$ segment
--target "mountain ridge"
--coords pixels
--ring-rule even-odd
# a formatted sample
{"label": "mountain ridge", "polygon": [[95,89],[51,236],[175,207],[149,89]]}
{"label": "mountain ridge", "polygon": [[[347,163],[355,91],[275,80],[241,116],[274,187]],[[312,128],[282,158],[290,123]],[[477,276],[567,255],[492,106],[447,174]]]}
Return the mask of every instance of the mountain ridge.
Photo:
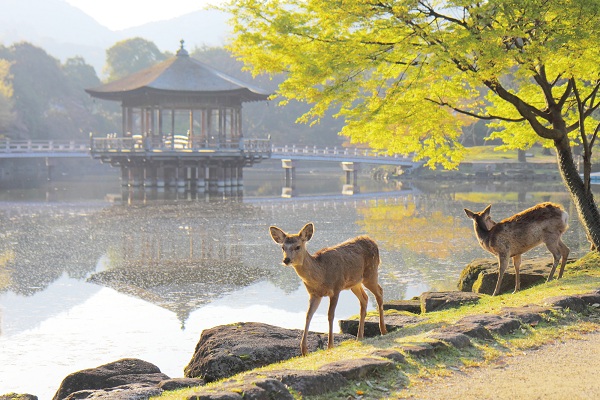
{"label": "mountain ridge", "polygon": [[9,46],[16,42],[25,41],[42,48],[52,56],[64,62],[67,58],[81,56],[95,68],[97,74],[101,76],[105,61],[105,51],[119,41],[135,37],[141,37],[155,43],[161,51],[175,52],[178,48],[180,39],[184,39],[187,48],[207,46],[223,46],[229,31],[226,21],[227,15],[217,10],[201,10],[170,19],[153,22],[121,30],[113,31],[98,22],[86,13],[62,0],[0,0],[0,45]]}

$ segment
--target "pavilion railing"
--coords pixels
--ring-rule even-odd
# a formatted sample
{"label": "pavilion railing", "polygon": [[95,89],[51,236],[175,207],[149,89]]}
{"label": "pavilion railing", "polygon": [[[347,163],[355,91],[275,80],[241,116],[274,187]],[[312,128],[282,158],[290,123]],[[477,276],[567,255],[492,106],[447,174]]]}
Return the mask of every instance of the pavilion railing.
{"label": "pavilion railing", "polygon": [[129,137],[118,137],[113,134],[109,134],[105,137],[90,137],[90,148],[92,153],[105,152],[151,152],[186,151],[203,150],[226,151],[234,150],[252,154],[271,154],[271,143],[269,139],[248,139],[244,138],[237,141],[225,140],[227,141],[204,140],[189,138],[184,135],[179,135],[159,137],[144,137],[136,135]]}

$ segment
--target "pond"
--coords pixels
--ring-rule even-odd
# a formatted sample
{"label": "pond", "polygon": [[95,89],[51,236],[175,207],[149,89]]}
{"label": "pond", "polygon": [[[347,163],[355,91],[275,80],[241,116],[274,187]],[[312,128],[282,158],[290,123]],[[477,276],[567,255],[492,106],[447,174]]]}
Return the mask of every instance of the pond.
{"label": "pond", "polygon": [[[315,223],[316,232],[308,247],[311,252],[360,234],[368,234],[379,243],[381,255],[380,278],[386,300],[407,299],[429,290],[455,290],[460,270],[475,258],[491,258],[477,244],[470,220],[464,215],[463,207],[478,211],[492,203],[492,216],[499,220],[544,200],[562,203],[570,214],[570,227],[563,239],[575,256],[584,254],[588,246],[573,207],[559,179],[534,185],[530,182],[393,181],[389,182],[373,181],[365,170],[359,177],[355,196],[341,195],[344,182],[341,169],[324,166],[299,167],[295,179],[297,197],[281,198],[283,173],[273,161],[245,171],[245,190],[212,195],[181,192],[122,192],[115,176],[91,177],[85,182],[52,182],[42,186],[0,191],[0,394],[14,391],[51,399],[65,375],[126,357],[139,358],[155,364],[170,377],[181,377],[203,329],[241,321],[255,321],[302,330],[309,297],[294,270],[281,264],[281,249],[269,238],[268,227],[274,224],[289,232],[297,232],[307,221]],[[336,312],[336,321],[358,313],[358,301],[349,291],[342,293]],[[327,300],[323,301],[311,324],[311,331],[327,332]],[[539,247],[524,257],[551,256],[545,248]],[[370,309],[374,309],[374,297],[370,294]]]}

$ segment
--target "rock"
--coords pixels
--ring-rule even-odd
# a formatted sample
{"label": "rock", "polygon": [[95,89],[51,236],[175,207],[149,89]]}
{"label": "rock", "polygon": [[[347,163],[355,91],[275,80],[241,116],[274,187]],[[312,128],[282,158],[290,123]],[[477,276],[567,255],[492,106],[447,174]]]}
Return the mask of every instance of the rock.
{"label": "rock", "polygon": [[456,348],[463,348],[468,347],[472,345],[470,340],[468,336],[462,333],[458,332],[451,332],[445,331],[447,332],[433,332],[428,335],[428,337],[445,342]]}
{"label": "rock", "polygon": [[543,320],[543,316],[551,313],[553,311],[547,307],[542,307],[535,305],[526,305],[521,307],[505,307],[501,308],[499,315],[520,320],[524,324],[533,325],[531,324],[536,324]]}
{"label": "rock", "polygon": [[264,378],[257,378],[257,374],[250,374],[241,382],[233,382],[224,384],[222,387],[210,389],[204,389],[187,396],[186,399],[191,400],[264,400],[271,399],[292,400],[294,399],[285,386],[281,381],[270,377]]}
{"label": "rock", "polygon": [[460,275],[458,284],[457,286],[459,291],[467,292],[471,292],[473,284],[477,279],[480,273],[484,271],[487,271],[496,267],[497,269],[497,262],[488,260],[480,259],[476,259],[466,266],[462,271]]}
{"label": "rock", "polygon": [[30,394],[29,394],[28,394],[6,393],[8,394],[0,395],[0,400],[38,400],[38,397]]}
{"label": "rock", "polygon": [[473,338],[487,340],[493,340],[491,333],[481,325],[476,323],[470,322],[461,322],[463,323],[458,323],[439,328],[433,331],[435,333],[460,333]]}
{"label": "rock", "polygon": [[422,342],[424,343],[411,343],[403,344],[399,347],[402,351],[414,357],[428,357],[433,356],[435,348],[431,344]]}
{"label": "rock", "polygon": [[271,378],[267,378],[252,382],[242,387],[243,399],[246,400],[254,400],[252,399],[260,400],[269,399],[294,400],[294,398],[282,382],[276,379]]}
{"label": "rock", "polygon": [[564,309],[568,309],[575,312],[581,312],[585,309],[586,305],[582,298],[575,296],[557,296],[544,299],[544,304],[548,305],[552,307],[556,307]]}
{"label": "rock", "polygon": [[460,307],[461,305],[479,301],[481,297],[480,295],[474,293],[457,291],[451,291],[449,292],[425,292],[420,296],[421,308],[421,312],[423,313],[441,310],[456,307]]}
{"label": "rock", "polygon": [[594,292],[590,293],[588,293],[576,295],[574,296],[583,300],[586,304],[591,306],[595,304],[600,304],[600,293]]}
{"label": "rock", "polygon": [[[250,322],[219,326],[203,331],[192,358],[184,371],[185,377],[192,378],[201,378],[208,382],[210,382],[232,376],[238,373],[285,360],[301,355],[300,350],[300,342],[303,330],[294,329],[286,329],[266,324]],[[327,334],[321,334],[310,332],[308,339],[308,351],[327,348]],[[335,334],[334,340],[337,344],[346,340],[356,340],[352,335]]]}
{"label": "rock", "polygon": [[335,371],[317,371],[295,370],[287,370],[285,371],[276,371],[267,373],[269,376],[279,380],[287,387],[292,389],[297,392],[302,396],[310,396],[323,395],[329,392],[338,390],[348,384],[348,380],[339,373]]}
{"label": "rock", "polygon": [[175,378],[171,379],[162,381],[158,384],[158,387],[166,391],[170,391],[179,389],[200,386],[205,386],[205,381],[201,379],[197,378]]}
{"label": "rock", "polygon": [[241,388],[239,392],[226,392],[222,391],[218,392],[202,392],[194,393],[186,397],[186,400],[242,400],[242,393]]}
{"label": "rock", "polygon": [[[498,276],[498,264],[496,260],[485,260],[479,259],[473,261],[465,267],[461,273],[458,284],[458,289],[462,291],[479,293],[491,295],[495,288]],[[525,289],[532,286],[546,281],[552,266],[552,261],[551,257],[523,261],[520,268],[520,273],[521,289]],[[510,292],[514,291],[515,281],[514,267],[510,263],[503,277],[500,293]],[[574,259],[568,259],[568,263],[574,261]]]}
{"label": "rock", "polygon": [[76,372],[69,375],[63,380],[53,399],[58,400],[64,399],[71,394],[80,391],[106,389],[128,384],[144,383],[152,384],[157,387],[158,383],[163,380],[170,379],[167,375],[161,373],[159,368],[152,364],[142,360],[136,359],[123,359],[97,367]]}
{"label": "rock", "polygon": [[496,334],[505,335],[511,333],[520,328],[521,324],[520,320],[514,318],[491,314],[481,314],[479,315],[474,315],[463,318],[457,322],[460,324],[463,323],[473,323],[481,325],[489,331]]}
{"label": "rock", "polygon": [[386,369],[392,367],[393,363],[389,361],[372,358],[362,358],[358,359],[351,359],[339,361],[327,364],[319,368],[319,371],[332,372],[337,372],[347,379],[356,380],[364,378],[372,374],[377,370]]}
{"label": "rock", "polygon": [[132,384],[99,390],[86,390],[75,392],[69,395],[65,400],[95,399],[110,400],[143,400],[148,399],[153,396],[160,396],[163,392],[163,390],[155,386],[146,384]]}
{"label": "rock", "polygon": [[[417,324],[426,320],[426,318],[410,315],[390,314],[392,315],[385,315],[385,324],[388,331],[389,332],[405,327],[405,326]],[[364,337],[375,337],[380,335],[379,324],[379,316],[370,316],[365,319]],[[339,321],[340,331],[345,334],[357,336],[358,331],[359,319],[354,319],[341,320]]]}
{"label": "rock", "polygon": [[391,310],[404,311],[409,312],[415,314],[421,314],[421,303],[419,298],[415,298],[410,300],[395,300],[387,302],[384,302],[383,307],[384,310]]}
{"label": "rock", "polygon": [[405,363],[406,361],[405,357],[399,352],[395,350],[389,349],[381,349],[383,350],[378,350],[373,352],[372,355],[388,359],[394,362],[399,363]]}

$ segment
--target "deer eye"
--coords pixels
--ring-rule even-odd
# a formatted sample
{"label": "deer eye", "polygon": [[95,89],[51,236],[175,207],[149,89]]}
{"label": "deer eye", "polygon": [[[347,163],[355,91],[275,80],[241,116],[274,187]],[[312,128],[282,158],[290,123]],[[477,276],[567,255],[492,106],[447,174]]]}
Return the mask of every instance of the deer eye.
{"label": "deer eye", "polygon": [[300,250],[300,246],[296,246],[295,249],[296,250]]}

